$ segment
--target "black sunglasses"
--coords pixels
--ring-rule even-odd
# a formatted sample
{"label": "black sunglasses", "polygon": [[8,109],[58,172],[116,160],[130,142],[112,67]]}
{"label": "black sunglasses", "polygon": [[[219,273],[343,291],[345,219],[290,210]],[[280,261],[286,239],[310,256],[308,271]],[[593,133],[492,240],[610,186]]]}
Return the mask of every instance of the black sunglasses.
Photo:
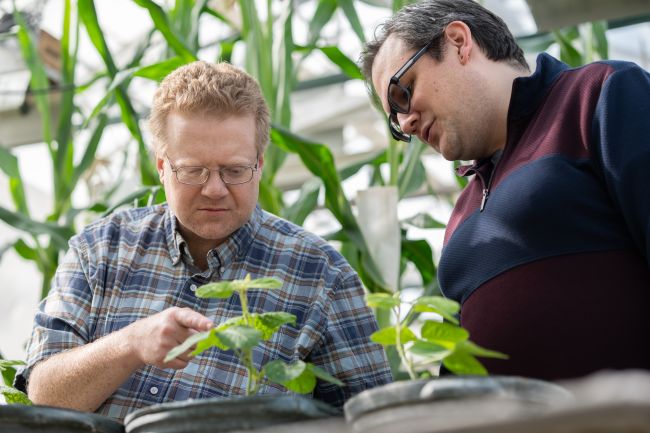
{"label": "black sunglasses", "polygon": [[402,85],[399,80],[429,48],[433,41],[430,41],[410,58],[390,79],[387,91],[387,100],[390,108],[389,123],[389,128],[392,135],[396,140],[407,142],[411,141],[411,135],[403,132],[397,118],[397,113],[407,114],[410,112],[411,94],[411,89]]}

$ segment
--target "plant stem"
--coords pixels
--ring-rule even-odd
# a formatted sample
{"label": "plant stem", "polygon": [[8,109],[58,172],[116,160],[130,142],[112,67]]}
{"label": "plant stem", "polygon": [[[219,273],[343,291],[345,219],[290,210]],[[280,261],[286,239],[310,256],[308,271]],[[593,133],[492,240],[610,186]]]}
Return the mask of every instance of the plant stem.
{"label": "plant stem", "polygon": [[247,296],[247,291],[246,289],[237,290],[237,291],[239,295],[242,311],[242,316],[244,317],[245,321],[248,326],[252,326],[251,320],[250,313],[248,309]]}
{"label": "plant stem", "polygon": [[396,332],[396,348],[399,355],[408,373],[410,378],[413,380],[417,379],[417,376],[414,370],[410,359],[406,355],[404,344],[402,344],[401,339],[402,324],[400,318],[401,314],[401,306],[397,306],[395,310],[396,316],[395,328]]}

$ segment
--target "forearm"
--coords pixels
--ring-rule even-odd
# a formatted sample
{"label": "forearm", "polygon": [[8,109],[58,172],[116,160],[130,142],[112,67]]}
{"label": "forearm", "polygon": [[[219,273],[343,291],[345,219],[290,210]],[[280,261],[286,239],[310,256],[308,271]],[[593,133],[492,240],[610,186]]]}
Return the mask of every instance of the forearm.
{"label": "forearm", "polygon": [[129,348],[129,341],[124,332],[118,331],[94,342],[78,348],[58,354],[37,364],[30,376],[28,387],[28,396],[34,403],[38,404],[69,408],[84,411],[94,411],[142,364]]}

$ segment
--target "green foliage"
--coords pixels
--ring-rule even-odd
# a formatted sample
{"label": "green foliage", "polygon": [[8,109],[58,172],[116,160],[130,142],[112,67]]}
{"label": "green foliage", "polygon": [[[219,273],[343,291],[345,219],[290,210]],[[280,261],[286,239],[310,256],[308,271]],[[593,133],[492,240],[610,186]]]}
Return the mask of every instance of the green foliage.
{"label": "green foliage", "polygon": [[165,362],[169,362],[182,354],[192,350],[191,355],[195,356],[213,347],[223,350],[232,350],[240,360],[248,372],[248,381],[246,395],[255,395],[265,380],[283,385],[289,390],[303,394],[311,392],[316,385],[317,378],[342,386],[342,382],[323,370],[311,364],[298,360],[288,363],[278,360],[269,361],[261,369],[257,369],[252,360],[252,350],[263,341],[268,340],[283,326],[287,324],[296,325],[296,315],[284,312],[250,313],[247,304],[247,291],[251,289],[271,290],[281,288],[281,282],[275,278],[262,278],[251,280],[248,274],[245,279],[212,283],[199,287],[196,292],[197,296],[208,298],[228,298],[235,293],[239,296],[242,308],[242,315],[234,317],[208,331],[192,335],[180,345],[172,349],[165,358]]}
{"label": "green foliage", "polygon": [[[469,333],[459,325],[455,316],[459,310],[459,304],[452,300],[438,296],[427,296],[419,298],[411,304],[403,303],[398,294],[371,294],[366,297],[367,305],[383,310],[390,310],[394,316],[394,324],[379,330],[370,336],[372,340],[386,347],[395,347],[398,354],[411,379],[430,376],[428,367],[441,362],[447,369],[456,374],[487,375],[487,371],[475,357],[507,359],[507,355],[481,347],[469,341]],[[423,312],[433,312],[443,317],[447,322],[428,319],[420,321],[421,327],[418,337],[415,327],[415,315]],[[401,319],[403,305],[409,305],[405,318]]]}
{"label": "green foliage", "polygon": [[13,382],[16,372],[15,366],[21,365],[25,365],[25,362],[21,361],[0,359],[0,372],[3,379],[4,385],[0,384],[0,394],[4,397],[7,404],[16,404],[31,405],[32,403],[25,393],[14,388],[13,387]]}

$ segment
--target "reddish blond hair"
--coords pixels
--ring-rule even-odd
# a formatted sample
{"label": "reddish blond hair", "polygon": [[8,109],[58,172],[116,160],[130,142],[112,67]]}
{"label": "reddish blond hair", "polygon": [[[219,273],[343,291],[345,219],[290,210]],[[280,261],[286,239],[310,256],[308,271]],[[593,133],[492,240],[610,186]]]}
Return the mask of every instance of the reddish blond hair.
{"label": "reddish blond hair", "polygon": [[262,155],[269,140],[270,118],[269,110],[256,80],[244,71],[227,63],[212,64],[204,61],[197,61],[178,68],[168,75],[161,83],[154,95],[149,124],[153,137],[155,151],[159,156],[166,146],[167,119],[170,112],[221,116],[226,117],[232,115],[252,115],[256,123],[256,144],[258,152]]}

